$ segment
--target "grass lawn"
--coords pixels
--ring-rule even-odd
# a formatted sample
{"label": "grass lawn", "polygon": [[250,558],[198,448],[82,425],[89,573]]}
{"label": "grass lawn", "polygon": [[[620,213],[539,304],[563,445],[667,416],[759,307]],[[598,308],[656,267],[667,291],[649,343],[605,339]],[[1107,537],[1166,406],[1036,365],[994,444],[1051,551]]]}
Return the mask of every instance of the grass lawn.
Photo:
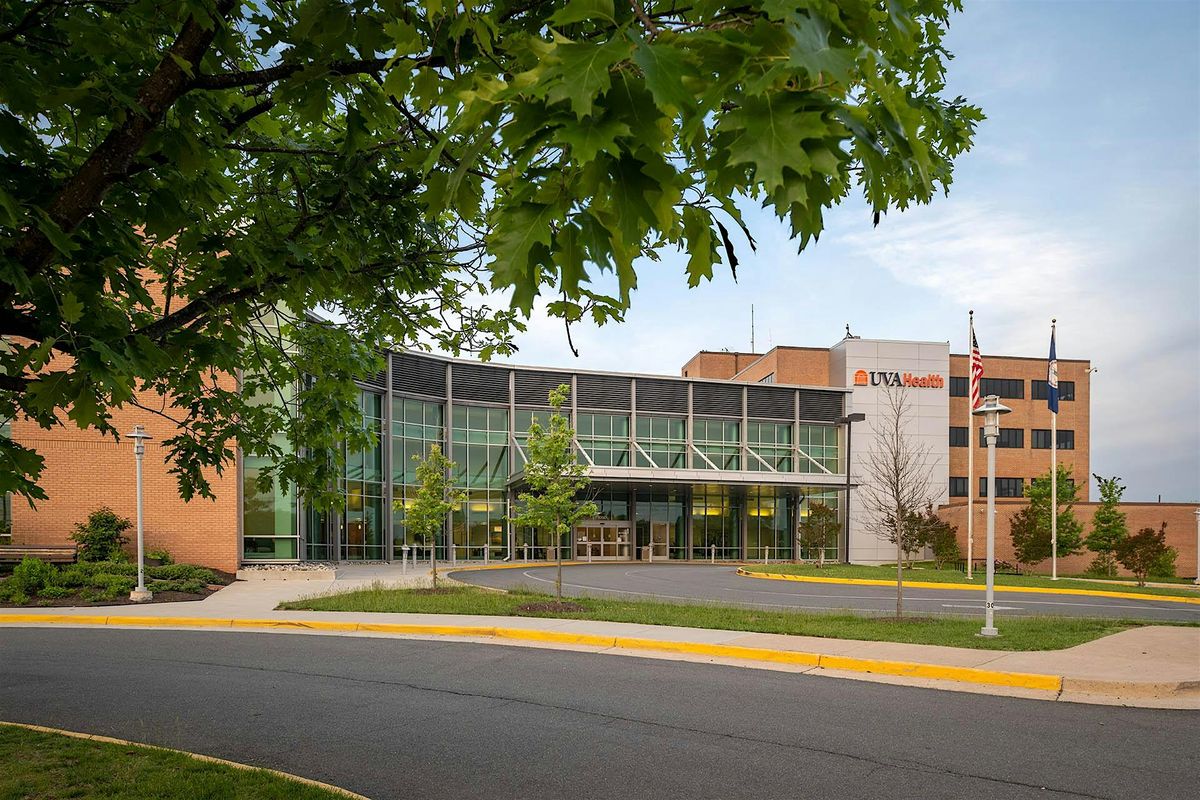
{"label": "grass lawn", "polygon": [[[1138,587],[1134,581],[1096,581],[1061,577],[1056,581],[1041,575],[1006,575],[996,574],[996,586],[1013,586],[1119,592],[1200,598],[1200,589],[1182,583],[1178,588],[1152,587]],[[744,570],[763,573],[799,575],[815,577],[869,579],[894,582],[896,578],[895,566],[874,566],[839,564],[829,564],[823,567],[807,564],[745,564]],[[984,581],[983,570],[977,571],[973,581],[967,581],[965,573],[956,569],[937,569],[931,564],[927,566],[918,565],[903,571],[904,580],[945,583],[973,583],[982,586]]]}
{"label": "grass lawn", "polygon": [[248,770],[196,760],[185,755],[148,748],[92,741],[0,724],[0,798],[64,798],[116,800],[201,800],[253,798],[257,800],[344,800],[344,795],[294,781],[260,770]]}
{"label": "grass lawn", "polygon": [[363,612],[390,612],[550,617],[800,635],[841,639],[872,640],[1015,651],[1048,650],[1066,648],[1144,624],[1135,621],[1045,617],[1000,617],[1001,638],[977,638],[981,618],[920,618],[897,623],[893,619],[843,614],[758,610],[726,606],[572,597],[567,599],[585,608],[582,612],[550,613],[521,610],[521,606],[551,601],[550,595],[521,591],[505,593],[462,586],[434,595],[427,590],[370,588],[301,599],[281,604],[279,609]]}

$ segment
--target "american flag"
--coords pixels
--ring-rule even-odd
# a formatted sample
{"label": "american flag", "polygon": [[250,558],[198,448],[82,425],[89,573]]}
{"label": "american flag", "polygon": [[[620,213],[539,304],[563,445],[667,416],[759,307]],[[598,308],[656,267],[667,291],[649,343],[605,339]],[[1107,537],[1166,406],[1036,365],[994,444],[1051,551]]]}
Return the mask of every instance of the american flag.
{"label": "american flag", "polygon": [[981,405],[980,384],[984,373],[982,360],[979,348],[974,332],[972,321],[970,333],[971,340],[970,345],[970,380],[969,393],[972,410]]}

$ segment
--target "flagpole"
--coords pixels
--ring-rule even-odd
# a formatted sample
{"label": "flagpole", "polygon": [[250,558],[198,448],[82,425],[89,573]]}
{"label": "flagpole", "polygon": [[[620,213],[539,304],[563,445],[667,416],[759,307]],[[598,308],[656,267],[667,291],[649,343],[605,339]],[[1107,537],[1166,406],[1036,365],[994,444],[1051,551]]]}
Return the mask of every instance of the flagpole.
{"label": "flagpole", "polygon": [[[1052,445],[1051,450],[1052,454],[1051,465],[1051,534],[1052,556],[1052,580],[1057,580],[1057,433],[1057,412],[1051,408],[1051,433]],[[1055,338],[1056,319],[1052,319],[1052,349]],[[1048,386],[1048,395],[1051,390]]]}
{"label": "flagpole", "polygon": [[973,580],[973,504],[972,500],[973,494],[974,431],[972,399],[970,395],[971,370],[973,369],[971,363],[974,345],[973,326],[973,310],[969,310],[968,355],[968,387],[967,408],[968,452],[967,517],[967,551],[966,574],[967,580]]}

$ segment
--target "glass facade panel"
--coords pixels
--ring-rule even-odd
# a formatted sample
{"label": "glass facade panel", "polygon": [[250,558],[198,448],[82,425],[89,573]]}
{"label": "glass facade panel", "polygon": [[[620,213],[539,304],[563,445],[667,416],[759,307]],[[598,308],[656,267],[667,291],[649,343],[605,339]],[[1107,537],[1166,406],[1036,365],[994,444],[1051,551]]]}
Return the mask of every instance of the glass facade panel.
{"label": "glass facade panel", "polygon": [[705,458],[693,453],[692,468],[701,469],[736,470],[741,469],[740,423],[735,420],[696,418],[693,423],[693,445]]}
{"label": "glass facade panel", "polygon": [[345,508],[341,518],[340,557],[345,560],[384,560],[384,552],[383,465],[382,416],[382,396],[371,392],[362,391],[359,404],[362,415],[362,427],[373,435],[375,443],[361,450],[347,451],[344,486],[345,494]]}
{"label": "glass facade panel", "polygon": [[685,517],[685,490],[681,487],[651,487],[636,490],[636,541],[638,549],[637,557],[641,558],[641,548],[654,542],[654,558],[687,559]]}
{"label": "glass facade panel", "polygon": [[576,437],[581,447],[596,466],[610,466],[625,467],[629,466],[629,416],[588,413],[578,413],[576,421]]}
{"label": "glass facade panel", "polygon": [[740,526],[741,514],[741,501],[733,487],[717,485],[701,485],[693,488],[691,508],[692,540],[692,558],[706,560],[713,556],[720,560],[736,560],[741,558]]}
{"label": "glass facade panel", "polygon": [[[261,489],[257,482],[263,470],[271,464],[271,459],[262,456],[244,455],[242,463],[243,498],[242,514],[243,534],[243,560],[293,560],[298,558],[298,511],[294,493],[291,488],[284,490],[276,480],[269,489]],[[282,434],[275,436],[277,446],[287,447]]]}
{"label": "glass facade panel", "polygon": [[839,434],[837,426],[819,425],[801,425],[798,430],[798,448],[800,452],[796,471],[800,473],[821,473],[825,471],[836,474],[839,470]]}
{"label": "glass facade panel", "polygon": [[750,420],[748,424],[747,436],[748,447],[752,454],[747,458],[746,469],[753,471],[769,471],[764,462],[777,472],[791,472],[793,465],[792,455],[793,427],[791,423],[763,422]]}
{"label": "glass facade panel", "polygon": [[471,560],[498,559],[507,556],[506,520],[507,516],[506,484],[508,477],[509,417],[507,408],[475,406],[462,406],[454,404],[451,430],[452,448],[450,456],[456,463],[454,482],[456,487],[467,491],[468,496],[463,505],[452,513],[451,530],[453,553],[441,545],[438,557]]}
{"label": "glass facade panel", "polygon": [[655,467],[667,469],[682,469],[687,467],[686,422],[684,418],[638,415],[636,426],[636,439],[638,444],[650,458],[640,452],[636,454],[635,464],[639,467]]}
{"label": "glass facade panel", "polygon": [[750,560],[774,559],[791,559],[793,538],[789,512],[793,504],[789,491],[780,488],[760,486],[752,486],[747,489],[746,504],[747,524],[746,537],[747,543],[746,558]]}
{"label": "glass facade panel", "polygon": [[413,502],[417,486],[415,457],[426,458],[433,444],[443,445],[444,421],[442,404],[407,398],[392,397],[391,463],[394,507],[390,513],[393,535],[393,559],[402,558],[404,544],[416,549],[415,558],[428,559],[427,544],[408,533],[404,524],[405,510]]}
{"label": "glass facade panel", "polygon": [[[836,510],[840,509],[840,492],[820,488],[802,488],[800,492],[797,514],[797,526],[807,517],[809,510],[814,503],[821,503]],[[839,533],[836,544],[825,548],[824,557],[825,562],[840,560],[841,541],[843,537]],[[799,548],[799,558],[803,560],[818,560],[819,554],[816,549]],[[844,518],[842,523],[844,527]]]}

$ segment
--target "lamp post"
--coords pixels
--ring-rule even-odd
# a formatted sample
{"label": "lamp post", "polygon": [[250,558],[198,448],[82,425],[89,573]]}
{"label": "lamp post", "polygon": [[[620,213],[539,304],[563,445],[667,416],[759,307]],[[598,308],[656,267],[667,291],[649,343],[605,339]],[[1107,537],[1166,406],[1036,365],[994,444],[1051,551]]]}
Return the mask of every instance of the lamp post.
{"label": "lamp post", "polygon": [[137,587],[129,593],[132,602],[143,602],[151,600],[153,595],[145,586],[144,553],[143,498],[143,472],[142,468],[145,449],[144,441],[153,438],[146,433],[143,426],[138,424],[131,433],[125,435],[133,441],[136,466],[136,507],[137,529]]}
{"label": "lamp post", "polygon": [[1009,413],[1011,409],[1001,404],[997,395],[987,395],[980,406],[973,411],[973,415],[984,417],[984,434],[987,446],[987,501],[986,524],[986,575],[985,624],[978,635],[985,636],[998,636],[998,631],[994,624],[995,527],[995,449],[999,428],[999,417],[1003,414]]}
{"label": "lamp post", "polygon": [[844,554],[846,562],[849,563],[850,527],[851,455],[852,423],[865,421],[866,415],[862,412],[857,412],[839,417],[835,420],[835,424],[845,425],[847,434],[846,443],[846,457],[845,470],[846,474],[845,489],[846,504],[845,515],[845,535],[846,545]]}

